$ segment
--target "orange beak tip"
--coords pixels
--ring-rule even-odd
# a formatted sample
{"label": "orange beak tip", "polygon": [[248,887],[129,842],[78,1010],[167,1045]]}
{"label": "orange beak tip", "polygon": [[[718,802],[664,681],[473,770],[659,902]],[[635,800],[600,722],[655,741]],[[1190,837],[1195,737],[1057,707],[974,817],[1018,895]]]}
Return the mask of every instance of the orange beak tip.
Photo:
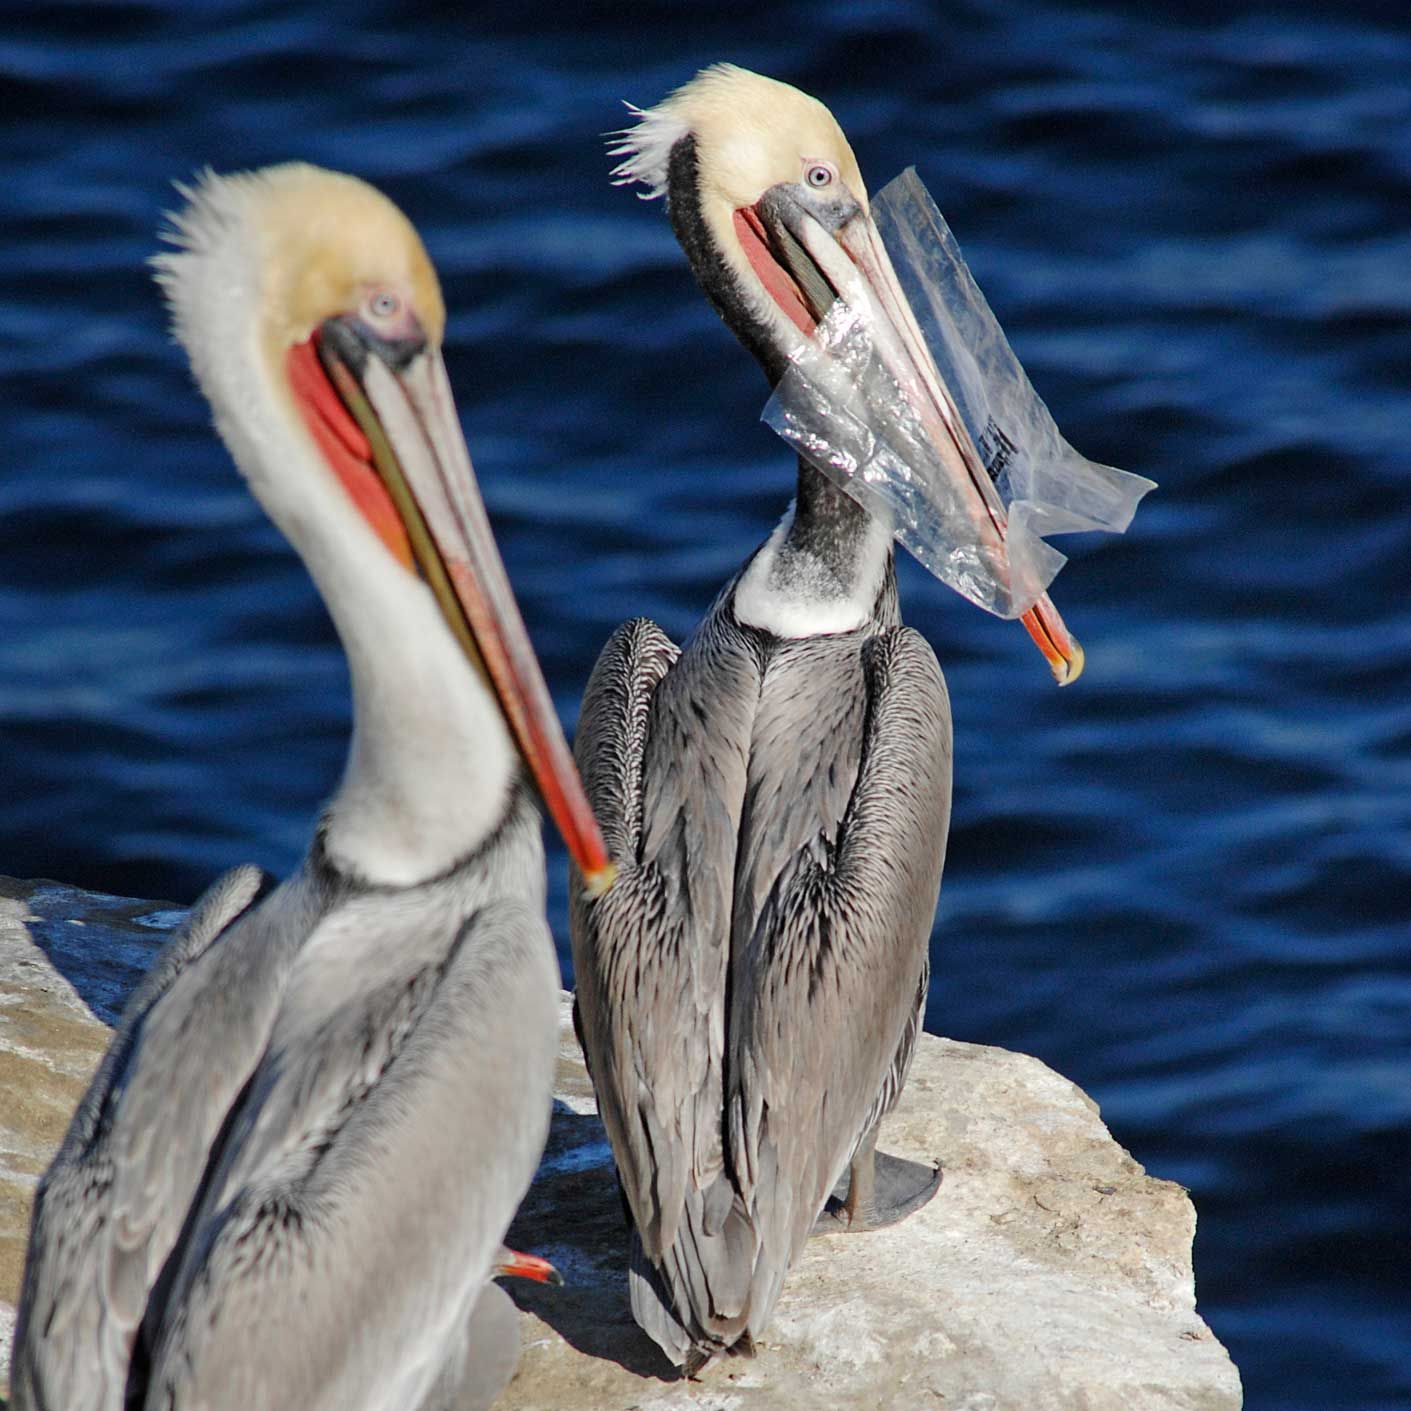
{"label": "orange beak tip", "polygon": [[609,861],[602,866],[584,873],[584,890],[589,899],[595,900],[601,897],[611,888],[617,877],[617,868],[613,862]]}
{"label": "orange beak tip", "polygon": [[1085,664],[1085,653],[1080,643],[1074,638],[1070,638],[1070,653],[1066,658],[1060,657],[1052,663],[1057,684],[1061,687],[1071,685],[1083,672]]}
{"label": "orange beak tip", "polygon": [[507,1258],[492,1271],[497,1276],[515,1277],[527,1280],[562,1287],[566,1281],[553,1264],[541,1257],[510,1250]]}

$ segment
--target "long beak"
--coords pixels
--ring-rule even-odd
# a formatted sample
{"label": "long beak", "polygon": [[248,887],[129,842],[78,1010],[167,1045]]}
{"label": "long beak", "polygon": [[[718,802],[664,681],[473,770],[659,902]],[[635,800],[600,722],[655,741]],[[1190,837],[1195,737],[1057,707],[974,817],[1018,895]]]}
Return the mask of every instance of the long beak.
{"label": "long beak", "polygon": [[591,894],[596,895],[610,887],[614,872],[520,615],[486,515],[439,351],[430,345],[391,360],[366,347],[352,347],[346,332],[341,337],[320,339],[319,354],[336,389],[370,443],[373,461],[407,532],[415,561],[466,655],[493,690],[519,752],[531,772],[543,800]]}
{"label": "long beak", "polygon": [[[876,346],[943,465],[951,475],[972,520],[977,538],[993,563],[1008,564],[1006,509],[962,420],[954,400],[934,362],[873,220],[859,206],[832,232],[798,203],[782,203],[762,213],[779,250],[820,321],[827,308],[818,308],[821,283],[865,317]],[[1084,653],[1045,593],[1020,619],[1044,655],[1059,685],[1071,684],[1083,670]]]}

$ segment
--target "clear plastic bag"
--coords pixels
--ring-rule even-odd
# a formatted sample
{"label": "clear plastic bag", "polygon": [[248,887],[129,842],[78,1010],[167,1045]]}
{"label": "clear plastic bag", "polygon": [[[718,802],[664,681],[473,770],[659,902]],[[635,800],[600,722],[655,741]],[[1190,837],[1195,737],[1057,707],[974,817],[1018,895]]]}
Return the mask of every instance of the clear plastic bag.
{"label": "clear plastic bag", "polygon": [[[895,536],[927,569],[977,605],[1006,619],[1029,611],[1067,559],[1040,536],[1082,530],[1124,531],[1153,481],[1084,459],[1063,437],[1024,372],[967,266],[940,212],[911,167],[874,197],[870,208],[882,248],[869,251],[883,278],[844,289],[804,350],[795,358],[762,414],[768,425],[877,517],[890,521]],[[906,303],[897,303],[888,276]]]}

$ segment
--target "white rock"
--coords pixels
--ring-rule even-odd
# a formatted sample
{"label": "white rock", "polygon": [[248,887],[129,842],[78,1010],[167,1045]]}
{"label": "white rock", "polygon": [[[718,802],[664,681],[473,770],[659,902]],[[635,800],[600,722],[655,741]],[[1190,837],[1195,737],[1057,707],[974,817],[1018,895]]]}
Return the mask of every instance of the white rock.
{"label": "white rock", "polygon": [[[634,1407],[654,1411],[794,1411],[805,1407],[971,1411],[1238,1411],[1240,1380],[1226,1353],[1196,1312],[1190,1256],[1196,1216],[1183,1188],[1149,1176],[1110,1136],[1088,1097],[1032,1057],[924,1036],[906,1093],[882,1132],[884,1149],[944,1164],[944,1186],[927,1208],[899,1226],[872,1234],[813,1239],[791,1277],[757,1357],[725,1361],[695,1383],[682,1383],[629,1317],[624,1274],[626,1242],[609,1152],[568,1020],[565,995],[558,1097],[549,1148],[508,1242],[551,1258],[569,1282],[564,1289],[510,1286],[524,1312],[521,1368],[496,1407],[516,1411]],[[3,1382],[30,1196],[104,1044],[109,1023],[179,912],[53,885],[0,881],[0,1360]]]}

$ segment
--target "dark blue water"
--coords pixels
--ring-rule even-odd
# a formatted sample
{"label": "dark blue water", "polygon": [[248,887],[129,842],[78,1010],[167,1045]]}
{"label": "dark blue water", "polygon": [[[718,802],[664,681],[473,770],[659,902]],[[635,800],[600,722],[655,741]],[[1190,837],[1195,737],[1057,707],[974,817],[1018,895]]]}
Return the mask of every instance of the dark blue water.
{"label": "dark blue water", "polygon": [[1098,1096],[1116,1133],[1150,1169],[1194,1188],[1201,1306],[1244,1370],[1251,1407],[1386,1411],[1411,1405],[1411,962],[1411,19],[1405,7],[1184,5],[1178,22],[1141,5],[830,3],[752,8],[656,4],[513,7],[514,20],[470,6],[172,4],[9,6],[0,23],[0,740],[0,870],[185,901],[227,863],[291,868],[340,766],[349,715],[341,653],[302,569],[247,496],[206,424],[143,268],[173,177],[300,156],[360,173],[384,187],[420,224],[447,288],[450,369],[507,562],[565,719],[611,627],[640,612],[683,634],[789,498],[791,460],[758,421],[764,383],[696,293],[659,210],[609,187],[599,134],[709,61],[727,57],[808,87],[833,105],[874,188],[914,161],[941,205],[1035,382],[1075,445],[1161,482],[1125,540],[1081,542],[1053,594],[1089,652],[1086,679],[1060,694],[1020,629],[983,616],[908,564],[903,606],[943,659],[955,705],[956,812],[937,928],[930,1028],[1035,1052]]}

